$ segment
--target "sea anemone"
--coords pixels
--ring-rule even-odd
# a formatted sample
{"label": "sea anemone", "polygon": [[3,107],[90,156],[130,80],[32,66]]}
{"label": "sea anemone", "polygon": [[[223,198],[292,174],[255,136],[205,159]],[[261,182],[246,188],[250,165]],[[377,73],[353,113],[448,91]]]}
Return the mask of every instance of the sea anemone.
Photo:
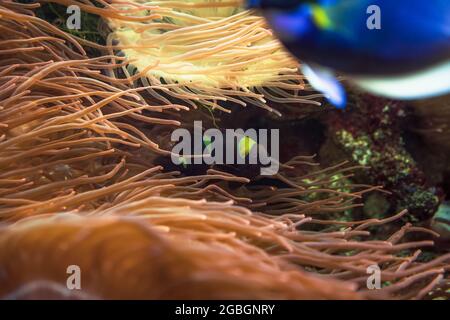
{"label": "sea anemone", "polygon": [[[354,286],[335,280],[325,280],[298,271],[284,270],[263,251],[239,241],[231,234],[219,234],[197,231],[187,233],[175,228],[176,221],[184,215],[194,220],[200,218],[200,212],[187,211],[174,203],[173,211],[181,210],[178,214],[168,215],[166,219],[173,220],[170,234],[165,233],[170,229],[154,227],[143,219],[132,219],[114,216],[85,218],[77,216],[62,216],[26,221],[10,227],[0,235],[0,263],[6,271],[6,278],[1,283],[0,296],[10,298],[43,297],[53,294],[60,298],[71,297],[67,288],[63,286],[67,277],[66,268],[70,265],[78,265],[83,273],[82,291],[78,296],[73,294],[71,298],[148,299],[218,299],[269,298],[275,299],[328,298],[359,299],[362,295],[354,292]],[[13,258],[13,250],[20,250],[22,254]],[[221,205],[220,210],[230,210]],[[45,247],[44,242],[54,244]],[[149,218],[156,217],[154,213]],[[18,257],[28,257],[23,260]]]}
{"label": "sea anemone", "polygon": [[240,1],[210,1],[200,0],[178,1],[111,1],[105,10],[75,1],[58,0],[53,2],[65,4],[77,4],[84,10],[97,14],[105,18],[112,31],[107,42],[117,50],[111,50],[111,54],[120,52],[128,58],[130,62],[124,72],[130,75],[141,71],[140,81],[145,85],[156,85],[167,90],[147,89],[152,96],[162,101],[169,102],[168,97],[182,100],[195,108],[199,105],[228,112],[231,105],[255,105],[280,114],[270,106],[269,102],[301,108],[297,104],[321,104],[313,100],[321,96],[315,93],[301,94],[311,90],[298,70],[299,62],[292,57],[275,38],[262,17],[258,16],[253,12],[239,7]]}
{"label": "sea anemone", "polygon": [[[0,46],[0,168],[0,298],[66,297],[67,266],[78,265],[83,273],[83,290],[67,297],[74,298],[136,298],[145,299],[168,298],[337,298],[423,298],[440,283],[449,267],[450,255],[442,255],[428,262],[420,262],[418,247],[433,246],[432,240],[409,240],[407,234],[436,235],[432,231],[407,224],[381,240],[371,238],[369,230],[400,219],[406,212],[384,219],[372,219],[356,221],[327,219],[327,215],[355,208],[357,199],[378,187],[337,183],[346,179],[354,168],[339,165],[326,169],[310,170],[318,166],[308,157],[296,157],[282,166],[282,171],[268,183],[255,184],[261,177],[252,179],[240,177],[209,167],[204,174],[191,176],[169,171],[155,164],[157,157],[170,155],[170,151],[155,142],[157,128],[175,128],[181,124],[172,115],[188,108],[182,103],[167,103],[147,94],[149,90],[168,90],[167,84],[134,87],[133,82],[143,74],[117,76],[129,60],[106,54],[90,58],[86,52],[91,46],[102,52],[115,49],[79,39],[34,16],[35,4],[27,5],[8,1],[0,3]],[[384,289],[372,292],[366,288],[367,267],[375,264],[381,267]],[[104,14],[107,10],[84,4],[92,11]],[[311,230],[303,227],[310,224],[324,226]],[[107,16],[121,16],[112,8]],[[156,63],[145,68],[145,72],[157,67]]]}

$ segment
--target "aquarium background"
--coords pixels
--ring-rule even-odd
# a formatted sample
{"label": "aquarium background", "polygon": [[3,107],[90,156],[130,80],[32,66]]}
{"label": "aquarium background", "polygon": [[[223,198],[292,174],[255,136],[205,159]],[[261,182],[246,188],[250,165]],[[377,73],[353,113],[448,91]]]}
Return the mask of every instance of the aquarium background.
{"label": "aquarium background", "polygon": [[[0,298],[10,299],[448,299],[449,292],[450,100],[449,95],[417,101],[398,101],[367,94],[342,77],[349,101],[345,109],[335,109],[299,72],[299,61],[285,50],[259,13],[245,9],[239,1],[97,1],[54,0],[32,1],[3,0],[0,5]],[[204,129],[279,130],[279,172],[268,177],[260,174],[261,164],[174,164],[171,157],[175,143],[170,137],[177,128],[193,133],[195,121],[201,121]],[[77,7],[80,13],[79,28],[73,28]]]}

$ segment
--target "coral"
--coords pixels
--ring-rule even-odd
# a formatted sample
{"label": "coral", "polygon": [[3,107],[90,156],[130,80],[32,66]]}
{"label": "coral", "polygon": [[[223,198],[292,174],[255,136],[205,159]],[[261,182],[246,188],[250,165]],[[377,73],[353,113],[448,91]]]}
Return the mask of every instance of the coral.
{"label": "coral", "polygon": [[[372,184],[383,186],[386,190],[391,192],[392,196],[386,196],[395,210],[408,209],[410,213],[409,217],[410,221],[423,221],[431,218],[440,202],[440,191],[429,183],[424,173],[406,148],[402,130],[404,120],[408,111],[404,104],[398,102],[388,101],[366,95],[354,95],[353,103],[347,111],[337,111],[329,114],[327,121],[329,125],[329,134],[337,145],[347,153],[353,162],[368,168],[366,176]],[[327,148],[321,152],[326,153]]]}

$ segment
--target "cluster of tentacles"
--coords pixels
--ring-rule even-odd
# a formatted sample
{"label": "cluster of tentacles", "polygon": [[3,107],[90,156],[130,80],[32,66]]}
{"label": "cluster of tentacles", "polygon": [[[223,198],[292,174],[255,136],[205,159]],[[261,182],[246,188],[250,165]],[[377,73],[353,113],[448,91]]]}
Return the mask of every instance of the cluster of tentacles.
{"label": "cluster of tentacles", "polygon": [[[155,164],[157,158],[170,156],[170,150],[157,141],[161,137],[197,114],[186,103],[163,102],[150,93],[171,91],[167,83],[136,86],[134,82],[159,64],[151,65],[133,75],[123,72],[130,62],[115,54],[122,48],[109,45],[103,47],[72,36],[33,14],[38,5],[3,1],[0,9],[0,298],[111,298],[116,299],[201,298],[322,299],[423,298],[441,284],[450,265],[450,255],[444,255],[427,262],[419,262],[420,248],[434,245],[431,240],[403,240],[408,233],[423,233],[430,239],[435,233],[408,224],[383,240],[371,238],[369,230],[397,220],[404,212],[385,220],[346,221],[335,218],[341,213],[358,206],[357,200],[365,193],[379,188],[349,184],[344,191],[336,181],[347,177],[354,168],[341,165],[320,170],[310,157],[299,156],[284,164],[280,173],[272,178],[272,183],[254,184],[259,178],[244,178],[210,167],[203,175],[188,175],[169,171]],[[71,265],[78,265],[82,272],[82,291],[68,291],[66,287],[67,269]],[[378,265],[382,271],[383,289],[370,291],[367,287],[367,266]],[[85,49],[94,47],[105,55],[89,57]],[[100,9],[83,2],[94,12],[101,13]],[[306,228],[313,224],[321,228]]]}

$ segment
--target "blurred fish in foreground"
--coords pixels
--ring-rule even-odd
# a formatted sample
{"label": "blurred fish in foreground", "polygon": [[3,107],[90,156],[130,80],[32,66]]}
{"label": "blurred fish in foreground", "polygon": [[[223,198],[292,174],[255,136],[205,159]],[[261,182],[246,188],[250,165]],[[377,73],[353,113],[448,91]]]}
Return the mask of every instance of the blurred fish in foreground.
{"label": "blurred fish in foreground", "polygon": [[396,0],[310,0],[248,0],[248,7],[260,9],[282,43],[297,57],[308,64],[302,66],[302,71],[314,87],[325,94],[336,107],[344,107],[346,103],[345,91],[334,75],[334,72],[342,73],[358,86],[377,95],[406,100],[432,97],[450,92],[450,0]]}

